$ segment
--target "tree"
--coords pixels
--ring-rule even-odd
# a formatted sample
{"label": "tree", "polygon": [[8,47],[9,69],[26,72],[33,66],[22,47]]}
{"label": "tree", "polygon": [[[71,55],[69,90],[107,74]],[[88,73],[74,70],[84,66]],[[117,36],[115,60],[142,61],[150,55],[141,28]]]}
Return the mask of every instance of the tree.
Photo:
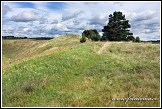
{"label": "tree", "polygon": [[96,29],[92,30],[84,30],[82,34],[82,37],[88,37],[86,38],[91,39],[91,37],[97,35],[95,36],[99,36],[99,34]]}
{"label": "tree", "polygon": [[83,35],[82,38],[80,40],[81,43],[86,42],[86,39]]}
{"label": "tree", "polygon": [[102,30],[103,33],[104,31],[103,36],[106,36],[108,40],[113,41],[127,41],[129,37],[129,40],[132,39],[134,38],[130,38],[129,36],[133,37],[133,33],[128,32],[131,31],[127,29],[131,27],[131,25],[129,23],[129,22],[130,21],[125,19],[125,15],[121,14],[123,13],[119,11],[120,12],[117,12],[115,11],[112,16],[112,14],[109,15],[109,21],[107,25],[103,27],[105,28],[103,29]]}
{"label": "tree", "polygon": [[140,38],[138,37],[137,36],[134,42],[140,42]]}

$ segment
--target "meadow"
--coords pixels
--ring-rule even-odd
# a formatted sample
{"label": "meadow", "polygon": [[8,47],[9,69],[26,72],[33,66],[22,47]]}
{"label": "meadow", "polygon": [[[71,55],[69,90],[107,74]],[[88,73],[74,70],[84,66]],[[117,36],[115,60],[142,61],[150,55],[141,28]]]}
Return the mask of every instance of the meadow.
{"label": "meadow", "polygon": [[[30,39],[12,40],[2,40],[2,106],[5,107],[133,107],[160,107],[160,44],[143,43],[121,42],[93,42],[88,40],[84,43],[80,43],[79,40],[81,36],[75,35],[66,35],[68,36],[63,36],[50,40],[34,40]],[[124,101],[113,101],[112,98],[127,98],[131,96],[133,97],[150,98],[155,98],[158,100],[152,101],[128,101],[127,103]]]}

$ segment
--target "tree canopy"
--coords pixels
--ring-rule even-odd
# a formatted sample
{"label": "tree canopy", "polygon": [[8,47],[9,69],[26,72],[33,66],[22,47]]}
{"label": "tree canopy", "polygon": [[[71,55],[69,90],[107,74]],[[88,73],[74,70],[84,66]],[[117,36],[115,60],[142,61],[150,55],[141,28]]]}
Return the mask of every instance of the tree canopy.
{"label": "tree canopy", "polygon": [[130,23],[129,25],[129,20],[126,20],[125,15],[121,14],[123,13],[119,11],[120,12],[116,12],[116,10],[114,13],[109,15],[109,21],[107,25],[103,27],[105,28],[101,30],[104,32],[103,35],[104,36],[106,36],[108,40],[113,41],[125,41],[132,40],[134,39],[133,35],[134,34],[129,32],[131,31],[127,29],[131,27]]}
{"label": "tree canopy", "polygon": [[94,39],[92,37],[96,36],[96,37],[100,36],[96,29],[93,30],[93,29],[89,30],[84,30],[82,34],[83,37],[87,37],[89,39]]}

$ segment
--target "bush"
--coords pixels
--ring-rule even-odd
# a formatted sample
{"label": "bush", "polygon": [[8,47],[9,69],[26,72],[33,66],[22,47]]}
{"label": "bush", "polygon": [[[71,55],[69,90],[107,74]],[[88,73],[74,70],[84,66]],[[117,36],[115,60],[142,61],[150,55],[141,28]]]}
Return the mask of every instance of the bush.
{"label": "bush", "polygon": [[136,39],[132,36],[128,36],[127,39],[127,41],[134,41]]}
{"label": "bush", "polygon": [[140,38],[138,37],[137,36],[133,42],[140,42]]}
{"label": "bush", "polygon": [[106,36],[102,36],[100,39],[100,41],[107,41],[108,40]]}
{"label": "bush", "polygon": [[99,34],[95,28],[94,30],[92,29],[90,30],[84,30],[82,34],[82,37],[87,37],[85,38],[92,39],[90,38],[94,35],[99,35]]}
{"label": "bush", "polygon": [[83,36],[80,40],[81,43],[86,42],[86,38],[84,37]]}
{"label": "bush", "polygon": [[92,42],[93,41],[97,41],[100,40],[100,35],[94,35],[92,36],[91,37]]}

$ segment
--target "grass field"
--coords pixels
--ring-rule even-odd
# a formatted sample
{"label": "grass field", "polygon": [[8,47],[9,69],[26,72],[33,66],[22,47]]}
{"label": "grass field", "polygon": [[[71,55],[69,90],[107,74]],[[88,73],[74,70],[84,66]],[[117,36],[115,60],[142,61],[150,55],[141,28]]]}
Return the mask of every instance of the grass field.
{"label": "grass field", "polygon": [[[27,39],[21,40],[3,40],[2,63],[3,70],[2,73],[2,107],[22,107],[26,106],[35,107],[80,107],[127,107],[131,106],[150,107],[160,107],[160,44],[143,43],[121,42],[94,42],[88,41],[84,43],[79,43],[80,36],[71,35],[73,36],[69,36],[59,37],[52,40],[45,41],[31,40]],[[113,101],[112,98],[127,98],[131,96],[133,97],[150,98],[156,98],[156,101],[128,101],[127,103],[124,101]]]}

